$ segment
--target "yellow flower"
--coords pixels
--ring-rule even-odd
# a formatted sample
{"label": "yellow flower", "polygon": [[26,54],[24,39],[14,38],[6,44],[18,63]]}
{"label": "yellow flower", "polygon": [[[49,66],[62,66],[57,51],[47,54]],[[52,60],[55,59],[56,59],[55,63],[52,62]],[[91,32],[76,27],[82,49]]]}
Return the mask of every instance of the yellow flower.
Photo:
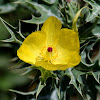
{"label": "yellow flower", "polygon": [[68,68],[78,65],[80,62],[81,58],[79,54],[79,49],[80,47],[79,42],[79,38],[77,33],[72,30],[66,28],[62,28],[61,30],[61,25],[62,27],[60,20],[59,20],[55,17],[52,16],[48,18],[43,25],[41,31],[37,31],[32,33],[27,37],[26,38],[20,48],[18,49],[17,54],[20,59],[27,63],[32,64],[38,66],[36,67],[40,66],[47,70],[66,70]]}

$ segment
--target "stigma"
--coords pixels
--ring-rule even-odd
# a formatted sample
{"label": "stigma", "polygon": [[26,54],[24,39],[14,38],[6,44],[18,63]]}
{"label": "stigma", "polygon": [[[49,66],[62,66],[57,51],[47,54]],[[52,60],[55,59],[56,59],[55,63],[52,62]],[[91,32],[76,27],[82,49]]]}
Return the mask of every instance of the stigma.
{"label": "stigma", "polygon": [[48,49],[48,52],[52,52],[53,51],[52,47],[48,47],[47,51]]}

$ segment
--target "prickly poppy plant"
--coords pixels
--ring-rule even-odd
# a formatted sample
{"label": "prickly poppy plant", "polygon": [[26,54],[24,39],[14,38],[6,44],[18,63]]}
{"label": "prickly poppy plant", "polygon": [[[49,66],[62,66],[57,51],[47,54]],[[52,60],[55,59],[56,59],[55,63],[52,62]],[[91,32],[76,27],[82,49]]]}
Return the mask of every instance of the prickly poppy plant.
{"label": "prickly poppy plant", "polygon": [[[100,100],[100,0],[7,0],[0,0],[0,100]],[[10,25],[13,24],[14,26]]]}
{"label": "prickly poppy plant", "polygon": [[49,17],[44,23],[42,27],[41,31],[37,31],[32,33],[27,37],[26,38],[21,46],[17,52],[18,57],[25,62],[29,63],[34,65],[43,67],[44,69],[51,70],[66,70],[68,68],[78,65],[80,62],[81,58],[79,54],[79,51],[80,47],[78,34],[74,32],[74,31],[70,29],[64,28],[61,29],[61,24],[60,20],[55,17],[51,16],[53,17]]}

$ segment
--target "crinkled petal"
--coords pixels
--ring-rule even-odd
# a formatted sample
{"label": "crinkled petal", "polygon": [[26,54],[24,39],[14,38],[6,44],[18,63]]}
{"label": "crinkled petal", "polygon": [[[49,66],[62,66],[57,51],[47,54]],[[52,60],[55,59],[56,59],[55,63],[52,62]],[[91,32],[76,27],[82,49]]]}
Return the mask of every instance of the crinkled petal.
{"label": "crinkled petal", "polygon": [[27,63],[34,64],[35,64],[36,60],[36,58],[37,58],[39,54],[41,49],[46,45],[46,33],[42,31],[43,32],[39,31],[36,31],[38,32],[34,32],[29,35],[24,41],[20,48],[18,49],[17,54],[20,59]]}
{"label": "crinkled petal", "polygon": [[49,63],[45,61],[41,60],[42,61],[37,61],[35,64],[37,67],[40,66],[47,70],[53,70],[51,71],[58,70],[66,70],[68,67],[68,65],[60,65],[62,64],[55,65],[51,63]]}
{"label": "crinkled petal", "polygon": [[55,17],[52,16],[48,18],[43,25],[41,30],[46,32],[47,36],[47,44],[48,46],[52,46],[56,45],[56,44],[58,40],[59,35],[61,28],[62,25],[61,24],[60,20],[59,20]]}
{"label": "crinkled petal", "polygon": [[81,58],[79,54],[80,45],[79,44],[79,39],[78,34],[73,31],[74,30],[66,29],[61,29],[61,31],[58,42],[56,46],[56,48],[58,51],[58,56],[53,63],[54,64],[66,64],[70,67],[72,67],[78,65],[80,62]]}

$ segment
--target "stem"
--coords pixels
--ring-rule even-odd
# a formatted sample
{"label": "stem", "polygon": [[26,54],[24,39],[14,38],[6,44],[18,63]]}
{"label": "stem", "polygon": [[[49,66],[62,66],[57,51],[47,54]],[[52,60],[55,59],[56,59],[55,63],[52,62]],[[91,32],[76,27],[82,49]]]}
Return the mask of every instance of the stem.
{"label": "stem", "polygon": [[22,45],[22,42],[19,40],[15,40],[15,42],[21,45]]}

